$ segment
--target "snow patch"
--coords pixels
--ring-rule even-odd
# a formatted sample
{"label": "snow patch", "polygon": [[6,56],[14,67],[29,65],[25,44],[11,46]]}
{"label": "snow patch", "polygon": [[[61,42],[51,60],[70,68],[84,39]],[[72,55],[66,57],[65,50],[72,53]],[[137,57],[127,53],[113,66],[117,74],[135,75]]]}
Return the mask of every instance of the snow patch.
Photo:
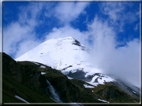
{"label": "snow patch", "polygon": [[114,82],[115,80],[110,77],[106,76],[108,77],[104,77],[98,78],[99,85],[100,84],[104,84],[106,82]]}
{"label": "snow patch", "polygon": [[34,64],[39,65],[37,62],[34,62]]}
{"label": "snow patch", "polygon": [[90,83],[94,83],[103,84],[106,82],[114,82],[115,80],[110,77],[106,75],[102,74],[99,73],[99,75],[95,75],[90,82]]}
{"label": "snow patch", "polygon": [[40,68],[46,68],[46,66],[40,66]]}
{"label": "snow patch", "polygon": [[96,76],[93,77],[91,81],[91,83],[95,82],[96,78],[100,77],[96,75]]}
{"label": "snow patch", "polygon": [[42,75],[46,74],[46,72],[41,72],[41,76]]}
{"label": "snow patch", "polygon": [[17,95],[15,95],[16,98],[24,102],[29,104],[29,102],[28,102],[24,99]]}
{"label": "snow patch", "polygon": [[110,77],[106,75],[99,73],[100,74],[96,74],[92,79],[90,82],[86,82],[94,86],[98,86],[100,84],[105,84],[105,82],[114,82],[116,80],[114,79],[113,79]]}
{"label": "snow patch", "polygon": [[135,93],[137,92],[133,91],[131,92]]}
{"label": "snow patch", "polygon": [[90,84],[90,85],[97,86],[100,84],[96,83],[86,82]]}
{"label": "snow patch", "polygon": [[110,103],[108,101],[100,99],[97,100],[107,103]]}
{"label": "snow patch", "polygon": [[67,76],[67,78],[71,80],[72,79],[74,78]]}
{"label": "snow patch", "polygon": [[86,85],[88,84],[83,84],[85,88],[94,88],[94,86]]}
{"label": "snow patch", "polygon": [[85,70],[90,70],[85,72],[87,72],[85,76],[85,77],[89,77],[87,76],[92,75],[96,73],[102,73],[101,69],[95,68],[93,66],[89,65],[88,67],[85,67]]}

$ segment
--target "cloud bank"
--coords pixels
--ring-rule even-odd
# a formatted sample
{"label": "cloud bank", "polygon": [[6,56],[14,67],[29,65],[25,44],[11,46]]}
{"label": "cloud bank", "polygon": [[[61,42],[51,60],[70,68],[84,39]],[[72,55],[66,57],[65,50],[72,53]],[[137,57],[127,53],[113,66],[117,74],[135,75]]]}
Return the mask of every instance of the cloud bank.
{"label": "cloud bank", "polygon": [[92,54],[90,57],[91,64],[92,63],[94,63],[94,66],[101,69],[104,73],[109,74],[110,74],[123,80],[134,84],[140,87],[140,79],[141,71],[140,73],[141,67],[141,58],[140,54],[141,50],[140,42],[138,39],[134,39],[131,41],[126,43],[126,45],[121,47],[117,48],[117,44],[115,38],[116,34],[113,30],[113,27],[108,27],[110,26],[106,23],[103,23],[97,19],[96,18],[90,28],[91,36],[93,36],[94,40],[94,42],[92,48]]}

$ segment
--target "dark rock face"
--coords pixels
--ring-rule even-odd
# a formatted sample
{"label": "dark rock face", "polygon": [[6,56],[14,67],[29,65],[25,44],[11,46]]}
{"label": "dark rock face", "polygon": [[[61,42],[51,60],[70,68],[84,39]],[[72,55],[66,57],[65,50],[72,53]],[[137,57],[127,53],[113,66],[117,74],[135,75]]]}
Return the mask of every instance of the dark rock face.
{"label": "dark rock face", "polygon": [[74,42],[72,44],[79,46],[81,46],[80,42],[75,39],[74,38]]}
{"label": "dark rock face", "polygon": [[86,47],[82,46],[80,42],[75,39],[74,38],[74,42],[71,44],[76,45],[81,47],[81,50],[89,52],[87,51],[89,51]]}
{"label": "dark rock face", "polygon": [[63,70],[64,70],[68,68],[73,66],[71,65],[68,66],[62,69]]}
{"label": "dark rock face", "polygon": [[83,71],[79,70],[77,70],[77,71],[73,73],[71,72],[70,71],[67,75],[70,77],[77,79],[84,80],[85,78],[85,73]]}
{"label": "dark rock face", "polygon": [[21,82],[22,80],[21,70],[19,70],[19,68],[16,62],[17,61],[15,61],[9,56],[7,54],[3,53],[2,55],[2,59],[3,73],[7,73],[4,75],[10,74],[11,74],[11,75],[16,81]]}

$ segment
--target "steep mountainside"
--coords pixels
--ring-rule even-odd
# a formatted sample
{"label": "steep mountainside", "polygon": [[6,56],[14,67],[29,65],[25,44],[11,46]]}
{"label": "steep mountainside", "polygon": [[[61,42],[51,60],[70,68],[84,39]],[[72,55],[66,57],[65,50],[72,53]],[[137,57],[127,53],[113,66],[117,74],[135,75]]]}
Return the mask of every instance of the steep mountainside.
{"label": "steep mountainside", "polygon": [[60,70],[53,69],[50,67],[46,65],[37,62],[33,62],[27,61],[17,62],[11,58],[11,57],[4,53],[3,54],[3,103],[138,103],[139,99],[129,95],[129,94],[125,92],[117,86],[111,82],[104,82],[104,84],[99,84],[98,86],[94,86],[84,81],[76,79],[74,79],[63,74],[62,74]]}
{"label": "steep mountainside", "polygon": [[15,60],[18,61],[24,61],[26,60],[38,62],[51,66],[52,68],[61,69],[62,69],[70,65],[77,64],[81,64],[86,61],[88,55],[87,48],[86,48],[82,45],[78,41],[71,37],[68,37],[64,38],[54,39],[48,40],[46,41],[35,48],[26,53],[20,57]]}
{"label": "steep mountainside", "polygon": [[48,95],[47,96],[44,89],[44,85],[46,87],[42,81],[40,80],[44,77],[41,76],[41,72],[37,69],[40,69],[35,65],[33,63],[27,62],[18,63],[15,61],[9,56],[4,53],[2,54],[3,56],[3,103],[19,103],[24,102],[16,98],[18,96],[23,98],[29,102],[35,102],[33,103],[39,102],[37,103],[43,102],[41,103],[50,102],[54,102]]}

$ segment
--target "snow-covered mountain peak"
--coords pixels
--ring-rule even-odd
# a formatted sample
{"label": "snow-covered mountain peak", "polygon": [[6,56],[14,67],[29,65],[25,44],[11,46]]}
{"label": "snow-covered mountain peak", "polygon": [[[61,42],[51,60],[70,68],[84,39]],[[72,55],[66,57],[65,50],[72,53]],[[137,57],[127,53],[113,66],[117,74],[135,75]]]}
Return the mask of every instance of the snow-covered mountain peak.
{"label": "snow-covered mountain peak", "polygon": [[62,38],[58,38],[58,39],[68,41],[66,40],[70,41],[74,41],[75,39],[74,38],[69,36],[69,37]]}
{"label": "snow-covered mountain peak", "polygon": [[67,37],[63,38],[60,38],[47,40],[38,46],[42,46],[49,45],[53,44],[55,47],[60,46],[60,48],[63,47],[64,47],[64,48],[68,46],[69,47],[75,45],[76,46],[80,46],[81,48],[85,48],[84,45],[80,44],[81,43],[72,37]]}
{"label": "snow-covered mountain peak", "polygon": [[98,75],[100,76],[96,76],[96,73],[101,73],[101,69],[98,69],[94,67],[93,66],[89,61],[89,55],[87,47],[83,46],[80,42],[75,39],[71,37],[67,37],[65,38],[61,38],[48,40],[44,42],[38,46],[28,52],[16,59],[16,61],[32,61],[42,63],[46,65],[50,66],[55,69],[61,70],[62,72],[63,73],[67,75],[75,78],[76,76],[81,78],[77,78],[79,79],[88,79],[89,83],[92,79],[94,80],[99,77],[101,80],[98,79],[98,82],[93,82],[92,80],[91,84],[101,84],[99,83],[103,84],[103,82],[107,82],[114,81],[113,79],[106,77],[104,76],[106,75],[101,76],[101,74]]}
{"label": "snow-covered mountain peak", "polygon": [[79,41],[71,37],[64,37],[66,38],[61,38],[48,40],[44,42],[38,46],[28,52],[16,59],[16,61],[34,61],[43,63],[52,67],[52,68],[61,69],[66,67],[70,65],[76,64],[80,64],[82,62],[87,61],[88,52],[86,51],[86,47],[82,46]]}

